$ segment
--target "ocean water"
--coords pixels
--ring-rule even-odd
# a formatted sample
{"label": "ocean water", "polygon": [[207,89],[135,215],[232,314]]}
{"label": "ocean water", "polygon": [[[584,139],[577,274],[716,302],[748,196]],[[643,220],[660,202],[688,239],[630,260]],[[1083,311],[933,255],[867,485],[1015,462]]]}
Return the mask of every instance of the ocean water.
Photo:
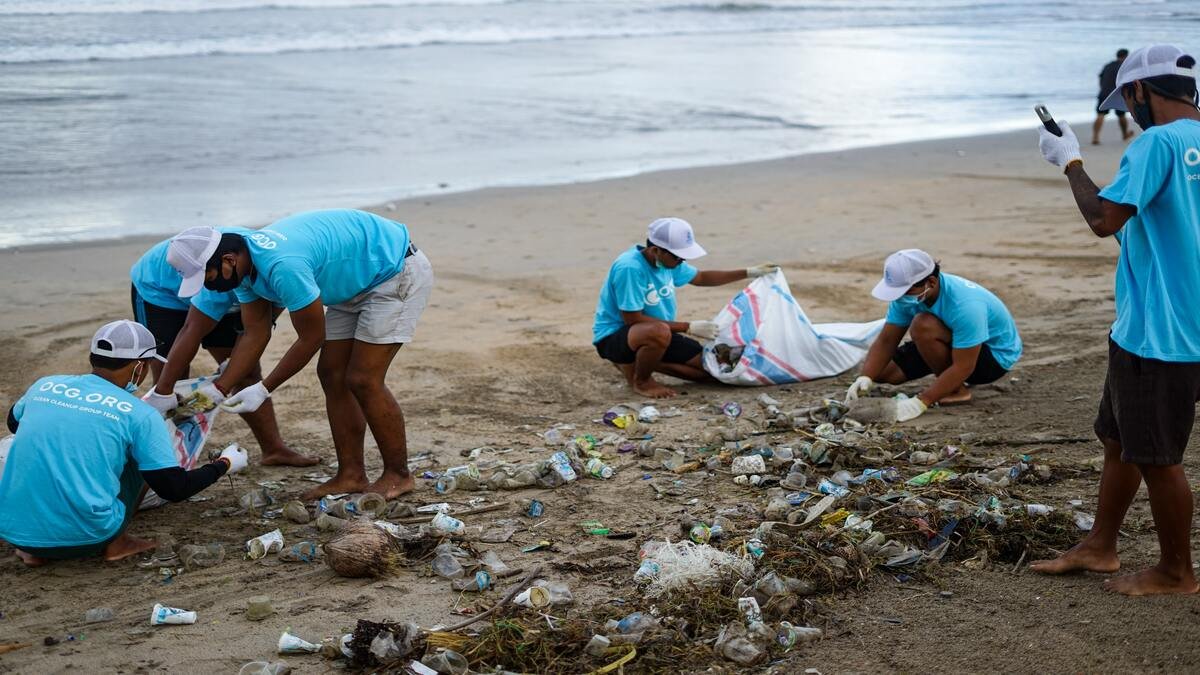
{"label": "ocean water", "polygon": [[493,186],[554,183],[1033,126],[1032,105],[1041,101],[1082,130],[1092,117],[1097,73],[1117,49],[1166,40],[1186,47],[1200,24],[1200,4],[1191,0],[742,0],[1,0],[0,22],[0,247],[173,232],[197,224],[259,224],[300,209],[368,204],[391,198]]}

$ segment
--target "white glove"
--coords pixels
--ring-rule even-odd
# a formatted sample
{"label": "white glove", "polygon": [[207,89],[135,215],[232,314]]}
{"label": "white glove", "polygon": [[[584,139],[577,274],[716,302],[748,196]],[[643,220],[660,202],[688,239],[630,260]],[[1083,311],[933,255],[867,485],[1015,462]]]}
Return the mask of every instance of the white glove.
{"label": "white glove", "polygon": [[747,278],[755,278],[767,275],[777,271],[781,269],[779,265],[772,263],[763,263],[758,265],[752,266],[746,269]]}
{"label": "white glove", "polygon": [[237,414],[253,413],[272,395],[260,381],[245,388],[226,399],[221,405],[222,409]]}
{"label": "white glove", "polygon": [[868,393],[874,383],[871,378],[864,376],[859,376],[850,386],[846,392],[845,401],[847,405],[859,398],[859,396]]}
{"label": "white glove", "polygon": [[231,474],[237,473],[246,467],[248,463],[248,454],[236,444],[232,444],[222,451],[220,458],[225,459],[229,462],[229,467],[226,473]]}
{"label": "white glove", "polygon": [[718,325],[712,321],[694,321],[689,323],[689,327],[687,333],[704,340],[711,340],[715,338],[719,331]]}
{"label": "white glove", "polygon": [[1038,126],[1039,136],[1039,147],[1045,159],[1052,164],[1059,167],[1064,167],[1073,160],[1082,160],[1079,142],[1071,128],[1065,121],[1055,120],[1062,132],[1062,137],[1056,136],[1050,132],[1043,126]]}
{"label": "white glove", "polygon": [[897,414],[897,422],[906,422],[914,419],[918,417],[926,411],[928,407],[919,397],[913,397],[898,401],[896,412]]}
{"label": "white glove", "polygon": [[173,393],[166,395],[158,394],[152,387],[141,399],[157,410],[160,414],[165,415],[178,406],[178,401],[177,396]]}

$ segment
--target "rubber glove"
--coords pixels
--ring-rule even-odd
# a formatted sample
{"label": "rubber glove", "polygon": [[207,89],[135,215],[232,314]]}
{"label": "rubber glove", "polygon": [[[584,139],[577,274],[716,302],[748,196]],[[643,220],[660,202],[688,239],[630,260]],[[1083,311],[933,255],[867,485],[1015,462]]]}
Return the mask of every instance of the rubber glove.
{"label": "rubber glove", "polygon": [[154,408],[161,414],[165,416],[172,410],[178,406],[178,401],[177,396],[173,393],[165,395],[158,394],[153,388],[142,397],[142,400],[150,405]]}
{"label": "rubber glove", "polygon": [[231,474],[237,473],[246,467],[248,463],[248,454],[236,444],[232,444],[226,448],[222,452],[219,459],[226,459],[229,463],[229,467],[226,473]]}
{"label": "rubber glove", "polygon": [[926,411],[928,407],[919,397],[913,397],[898,401],[897,408],[897,422],[906,422],[914,419],[918,417]]}
{"label": "rubber glove", "polygon": [[712,321],[694,321],[689,323],[688,333],[704,340],[711,340],[715,338],[719,332],[718,325]]}
{"label": "rubber glove", "polygon": [[775,272],[781,269],[778,264],[770,263],[763,263],[758,265],[752,266],[746,269],[747,278],[755,278],[767,275]]}
{"label": "rubber glove", "polygon": [[859,376],[850,386],[846,392],[845,401],[847,405],[859,398],[859,396],[867,394],[872,387],[874,383],[871,378],[864,376]]}
{"label": "rubber glove", "polygon": [[237,414],[253,413],[272,395],[260,381],[245,388],[226,399],[221,405],[222,409]]}
{"label": "rubber glove", "polygon": [[1082,160],[1079,142],[1071,128],[1065,121],[1055,120],[1062,132],[1062,137],[1056,136],[1042,126],[1038,126],[1039,136],[1039,147],[1045,159],[1056,166],[1065,168],[1068,163],[1075,160]]}

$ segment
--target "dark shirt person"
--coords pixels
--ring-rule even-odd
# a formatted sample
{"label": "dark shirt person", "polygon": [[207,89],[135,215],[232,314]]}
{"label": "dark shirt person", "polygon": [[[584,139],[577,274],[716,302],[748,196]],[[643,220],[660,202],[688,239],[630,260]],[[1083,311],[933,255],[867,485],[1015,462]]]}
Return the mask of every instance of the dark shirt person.
{"label": "dark shirt person", "polygon": [[1105,118],[1111,108],[1114,112],[1121,130],[1123,141],[1128,139],[1134,134],[1129,129],[1124,110],[1105,107],[1105,101],[1116,88],[1116,81],[1119,68],[1128,55],[1128,50],[1122,48],[1116,52],[1116,60],[1105,65],[1099,75],[1099,91],[1096,110],[1097,116],[1093,124],[1093,132],[1092,145],[1100,145],[1100,135]]}

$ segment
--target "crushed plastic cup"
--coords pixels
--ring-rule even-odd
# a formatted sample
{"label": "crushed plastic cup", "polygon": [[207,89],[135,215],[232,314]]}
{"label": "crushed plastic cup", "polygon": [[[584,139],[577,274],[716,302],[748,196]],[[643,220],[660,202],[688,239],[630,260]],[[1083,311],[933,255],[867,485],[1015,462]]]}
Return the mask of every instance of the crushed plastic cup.
{"label": "crushed plastic cup", "polygon": [[354,514],[374,517],[384,512],[387,508],[387,501],[381,494],[369,492],[357,496],[348,502],[347,505],[352,508]]}
{"label": "crushed plastic cup", "polygon": [[225,554],[224,546],[219,541],[205,545],[186,545],[179,547],[178,552],[179,557],[185,568],[190,571],[195,569],[215,566],[224,560]]}
{"label": "crushed plastic cup", "polygon": [[436,492],[440,495],[452,493],[457,489],[457,480],[455,476],[446,474],[439,477],[435,485]]}
{"label": "crushed plastic cup", "polygon": [[585,647],[585,653],[591,656],[597,657],[601,657],[605,656],[606,652],[610,648],[611,642],[608,638],[602,635],[594,635]]}
{"label": "crushed plastic cup", "polygon": [[464,675],[469,672],[469,662],[463,655],[453,650],[447,649],[438,653],[426,657],[420,662],[425,666],[432,669],[440,675]]}
{"label": "crushed plastic cup", "polygon": [[150,621],[151,625],[176,625],[193,624],[197,621],[197,616],[195,612],[176,608],[168,607],[161,604],[156,604],[152,610]]}
{"label": "crushed plastic cup", "polygon": [[102,607],[89,609],[86,611],[84,619],[85,623],[96,623],[109,621],[114,618],[114,614],[112,608]]}
{"label": "crushed plastic cup", "polygon": [[447,552],[443,552],[437,554],[432,561],[431,565],[434,572],[439,576],[450,579],[457,579],[462,578],[465,574],[464,568],[457,558],[453,555]]}
{"label": "crushed plastic cup", "polygon": [[787,621],[781,621],[778,629],[776,641],[784,650],[789,650],[798,643],[806,643],[814,641],[822,636],[822,632],[819,628],[800,626],[795,626]]}
{"label": "crushed plastic cup", "polygon": [[238,671],[238,675],[286,675],[291,672],[291,668],[284,661],[276,662],[257,661],[244,664]]}
{"label": "crushed plastic cup", "polygon": [[320,646],[312,643],[292,634],[288,631],[284,631],[280,637],[277,646],[277,650],[279,654],[293,654],[316,653],[320,652]]}
{"label": "crushed plastic cup", "polygon": [[641,408],[638,413],[638,421],[645,423],[653,423],[657,421],[661,418],[662,414],[655,406],[648,405]]}
{"label": "crushed plastic cup", "polygon": [[319,555],[319,549],[316,543],[309,541],[303,541],[285,548],[278,553],[278,559],[284,562],[300,562],[305,563],[312,562],[318,559]]}
{"label": "crushed plastic cup", "polygon": [[834,496],[839,498],[848,495],[850,491],[844,486],[838,485],[827,478],[822,478],[818,484],[818,491],[822,494]]}
{"label": "crushed plastic cup", "polygon": [[331,515],[331,514],[322,512],[317,515],[316,522],[317,529],[324,532],[340,530],[349,524],[348,520]]}
{"label": "crushed plastic cup", "polygon": [[435,531],[441,534],[453,535],[462,534],[465,530],[465,526],[464,522],[445,513],[440,512],[435,515],[430,524]]}
{"label": "crushed plastic cup", "polygon": [[284,539],[281,530],[277,529],[247,541],[245,545],[248,558],[253,560],[264,558],[267,554],[277,552],[283,549]]}
{"label": "crushed plastic cup", "polygon": [[294,500],[288,502],[282,507],[282,516],[291,522],[298,524],[305,524],[311,521],[311,517],[305,505],[299,501]]}
{"label": "crushed plastic cup", "polygon": [[596,478],[605,479],[610,479],[614,474],[614,470],[598,458],[592,458],[586,463],[585,468],[588,474]]}
{"label": "crushed plastic cup", "polygon": [[513,599],[514,604],[526,607],[540,609],[550,605],[550,593],[546,588],[539,586],[533,586],[521,592]]}
{"label": "crushed plastic cup", "polygon": [[1026,510],[1029,515],[1040,516],[1048,515],[1054,511],[1054,508],[1050,506],[1042,504],[1026,504]]}
{"label": "crushed plastic cup", "polygon": [[275,613],[268,596],[263,595],[249,597],[247,600],[247,609],[245,613],[245,618],[250,621],[260,621],[267,618]]}
{"label": "crushed plastic cup", "polygon": [[267,489],[260,487],[245,493],[239,498],[239,503],[243,509],[250,510],[261,510],[273,504],[275,500],[270,494]]}

